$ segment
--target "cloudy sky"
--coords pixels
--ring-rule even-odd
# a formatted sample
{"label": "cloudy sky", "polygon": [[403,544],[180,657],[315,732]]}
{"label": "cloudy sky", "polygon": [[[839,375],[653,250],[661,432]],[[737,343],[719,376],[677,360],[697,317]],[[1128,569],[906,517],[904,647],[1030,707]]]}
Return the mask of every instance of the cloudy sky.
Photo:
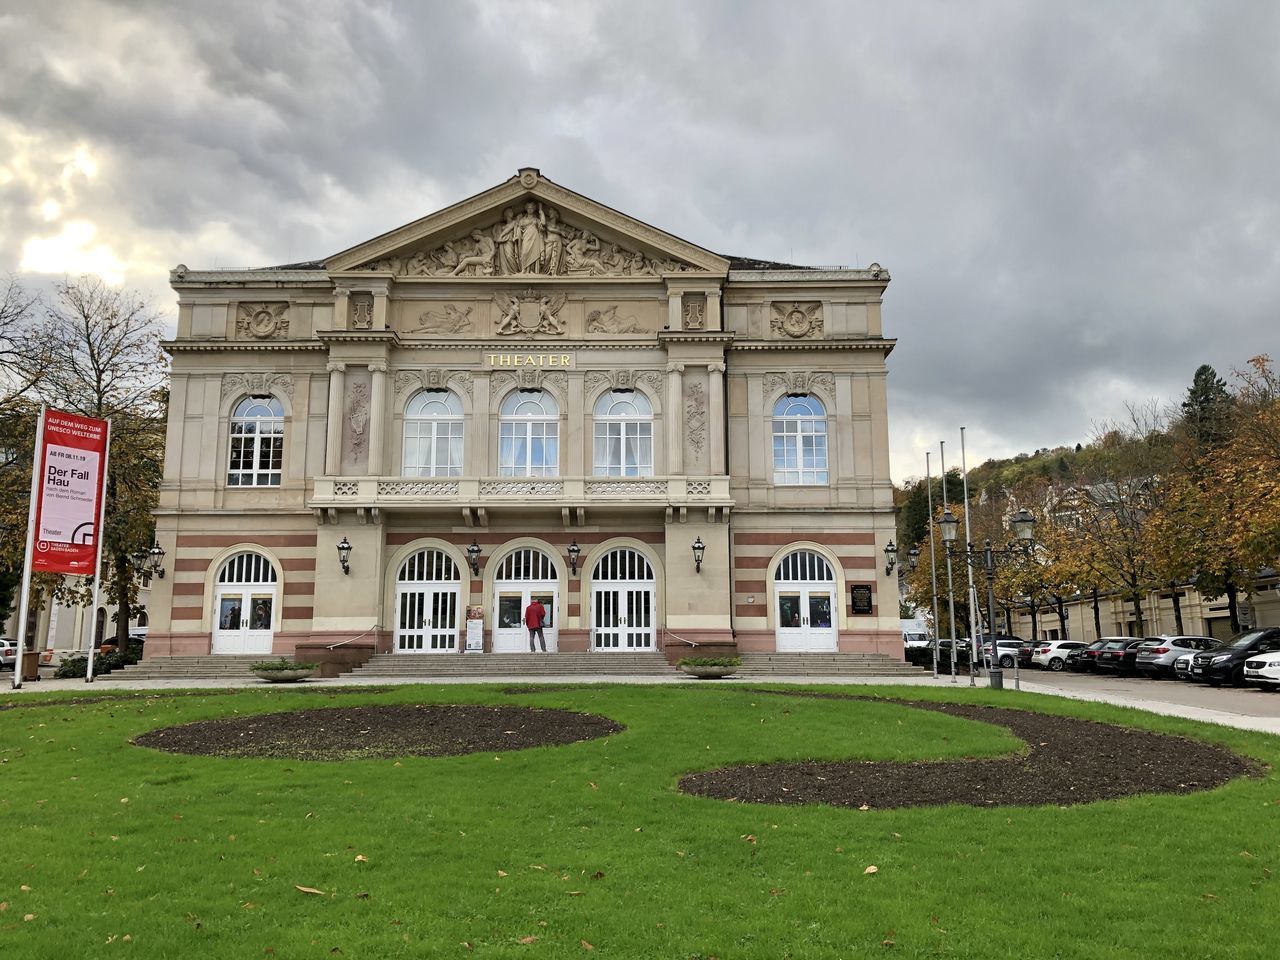
{"label": "cloudy sky", "polygon": [[885,264],[894,276],[884,304],[886,333],[901,340],[889,362],[895,479],[923,473],[923,450],[967,427],[970,462],[1089,438],[1093,424],[1122,413],[1125,403],[1177,398],[1203,361],[1225,374],[1258,352],[1280,353],[1280,3],[1200,2],[669,2],[383,2],[343,0],[196,2],[0,0],[0,269],[38,287],[66,274],[95,272],[171,306],[167,269],[257,266],[326,256],[537,166],[553,180],[717,252],[814,264]]}

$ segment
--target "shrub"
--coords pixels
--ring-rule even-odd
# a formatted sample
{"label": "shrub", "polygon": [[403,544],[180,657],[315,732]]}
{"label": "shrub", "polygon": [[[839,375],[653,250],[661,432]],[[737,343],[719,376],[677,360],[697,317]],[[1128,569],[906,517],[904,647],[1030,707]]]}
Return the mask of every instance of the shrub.
{"label": "shrub", "polygon": [[255,663],[250,666],[250,671],[269,672],[300,670],[314,670],[319,669],[319,664],[306,662],[298,663],[288,661],[282,657],[279,661],[266,661]]}
{"label": "shrub", "polygon": [[[115,652],[104,655],[97,655],[94,659],[94,675],[98,677],[139,661],[139,656],[132,656],[133,648],[126,654]],[[84,653],[62,658],[54,675],[56,679],[79,678],[87,677],[88,658]]]}
{"label": "shrub", "polygon": [[696,666],[715,667],[734,668],[741,665],[741,659],[737,657],[698,657],[694,658],[684,658],[678,661],[678,666]]}

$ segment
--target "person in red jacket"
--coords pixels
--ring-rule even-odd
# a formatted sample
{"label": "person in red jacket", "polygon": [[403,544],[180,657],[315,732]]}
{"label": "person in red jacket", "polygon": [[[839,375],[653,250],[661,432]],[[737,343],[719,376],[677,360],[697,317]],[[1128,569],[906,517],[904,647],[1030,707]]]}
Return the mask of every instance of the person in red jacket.
{"label": "person in red jacket", "polygon": [[538,648],[534,645],[535,635],[541,647],[541,652],[547,652],[543,630],[546,616],[546,608],[534,597],[524,611],[524,620],[529,633],[530,652],[538,652]]}

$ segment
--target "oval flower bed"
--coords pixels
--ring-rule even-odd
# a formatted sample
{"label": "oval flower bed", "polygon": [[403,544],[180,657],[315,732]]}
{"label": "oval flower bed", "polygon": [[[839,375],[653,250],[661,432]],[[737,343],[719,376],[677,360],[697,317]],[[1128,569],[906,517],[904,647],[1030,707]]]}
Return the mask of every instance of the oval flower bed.
{"label": "oval flower bed", "polygon": [[256,663],[250,666],[250,672],[260,679],[273,683],[288,682],[297,682],[309,678],[319,670],[319,664],[290,662],[282,658],[278,661],[269,661]]}

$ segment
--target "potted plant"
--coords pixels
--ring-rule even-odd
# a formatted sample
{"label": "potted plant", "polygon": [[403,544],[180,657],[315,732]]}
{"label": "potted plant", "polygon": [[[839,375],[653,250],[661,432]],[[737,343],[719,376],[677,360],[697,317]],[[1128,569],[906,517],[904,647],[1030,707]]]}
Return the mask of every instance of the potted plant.
{"label": "potted plant", "polygon": [[290,662],[282,658],[278,661],[268,661],[255,663],[250,666],[250,672],[259,678],[272,683],[287,682],[295,682],[307,679],[316,673],[319,669],[319,664]]}
{"label": "potted plant", "polygon": [[724,678],[733,674],[742,663],[739,657],[702,657],[700,658],[685,658],[680,660],[677,665],[682,671],[697,678],[708,679]]}

